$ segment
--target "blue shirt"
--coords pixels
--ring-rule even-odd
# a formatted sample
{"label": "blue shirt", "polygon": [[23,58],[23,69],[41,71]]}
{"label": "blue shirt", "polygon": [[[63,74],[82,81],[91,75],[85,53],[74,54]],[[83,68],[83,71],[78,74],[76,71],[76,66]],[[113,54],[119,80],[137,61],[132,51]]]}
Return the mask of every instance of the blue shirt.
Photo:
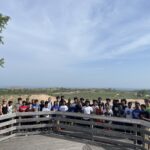
{"label": "blue shirt", "polygon": [[59,105],[53,105],[52,108],[53,111],[58,111],[59,109]]}
{"label": "blue shirt", "polygon": [[137,109],[136,109],[132,111],[132,115],[134,119],[140,119],[141,110]]}

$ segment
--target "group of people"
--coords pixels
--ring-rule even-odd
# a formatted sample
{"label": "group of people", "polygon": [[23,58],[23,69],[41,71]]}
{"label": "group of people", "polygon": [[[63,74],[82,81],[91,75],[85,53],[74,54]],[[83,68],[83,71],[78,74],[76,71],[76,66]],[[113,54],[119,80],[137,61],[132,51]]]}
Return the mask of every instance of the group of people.
{"label": "group of people", "polygon": [[135,102],[134,104],[131,102],[127,102],[127,100],[125,99],[118,100],[118,99],[111,100],[110,98],[106,98],[104,102],[100,96],[97,100],[93,100],[92,103],[87,99],[82,98],[74,97],[73,102],[71,99],[65,100],[64,96],[57,96],[55,101],[52,103],[51,97],[50,99],[49,97],[47,101],[35,99],[29,100],[31,99],[27,98],[24,100],[20,97],[18,98],[17,103],[13,104],[15,103],[12,101],[8,101],[8,102],[4,99],[3,98],[2,103],[0,106],[0,115],[9,114],[9,113],[18,112],[27,112],[48,111],[52,111],[71,112],[88,114],[92,114],[108,116],[121,117],[137,119],[142,119],[148,121],[150,121],[150,100],[146,99],[144,100],[145,104],[140,104],[139,102]]}

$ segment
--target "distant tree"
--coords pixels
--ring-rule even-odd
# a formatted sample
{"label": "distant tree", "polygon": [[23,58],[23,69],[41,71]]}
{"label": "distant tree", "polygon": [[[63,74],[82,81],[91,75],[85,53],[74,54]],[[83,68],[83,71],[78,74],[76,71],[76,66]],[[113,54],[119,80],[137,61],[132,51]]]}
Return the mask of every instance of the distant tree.
{"label": "distant tree", "polygon": [[147,92],[146,90],[139,90],[137,93],[137,97],[140,98],[146,97],[144,96],[148,93]]}
{"label": "distant tree", "polygon": [[[3,30],[7,24],[8,20],[9,22],[10,17],[9,16],[5,16],[0,13],[0,44],[4,44],[3,40],[3,36],[2,38],[1,34]],[[0,58],[0,67],[3,67],[4,62],[4,58]]]}

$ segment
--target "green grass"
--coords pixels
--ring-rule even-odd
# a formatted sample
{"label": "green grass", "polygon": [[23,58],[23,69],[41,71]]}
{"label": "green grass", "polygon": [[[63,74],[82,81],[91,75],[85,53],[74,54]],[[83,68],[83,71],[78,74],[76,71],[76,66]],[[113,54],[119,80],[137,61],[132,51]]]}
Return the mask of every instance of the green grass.
{"label": "green grass", "polygon": [[97,99],[98,97],[102,97],[104,99],[108,98],[115,99],[120,99],[124,98],[129,99],[142,99],[146,97],[149,97],[150,93],[150,90],[125,90],[107,89],[99,89],[93,88],[85,89],[61,88],[41,88],[31,89],[27,88],[17,89],[14,88],[10,89],[0,89],[0,102],[4,96],[6,99],[10,99],[11,95],[15,101],[16,101],[19,96],[21,96],[25,98],[33,94],[46,94],[52,96],[58,96],[64,95],[66,99],[70,98],[73,99],[73,97],[83,97],[90,100]]}

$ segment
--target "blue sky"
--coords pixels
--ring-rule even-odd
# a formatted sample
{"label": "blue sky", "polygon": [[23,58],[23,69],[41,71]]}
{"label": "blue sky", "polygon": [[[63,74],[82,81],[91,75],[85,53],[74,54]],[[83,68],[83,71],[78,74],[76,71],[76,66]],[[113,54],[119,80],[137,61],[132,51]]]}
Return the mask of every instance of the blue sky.
{"label": "blue sky", "polygon": [[11,17],[11,18],[6,29],[3,33],[5,44],[0,46],[0,57],[5,57],[5,68],[0,70],[0,87],[16,86],[43,87],[75,87],[124,88],[150,88],[150,8],[150,0],[65,0],[0,0],[0,12]]}

